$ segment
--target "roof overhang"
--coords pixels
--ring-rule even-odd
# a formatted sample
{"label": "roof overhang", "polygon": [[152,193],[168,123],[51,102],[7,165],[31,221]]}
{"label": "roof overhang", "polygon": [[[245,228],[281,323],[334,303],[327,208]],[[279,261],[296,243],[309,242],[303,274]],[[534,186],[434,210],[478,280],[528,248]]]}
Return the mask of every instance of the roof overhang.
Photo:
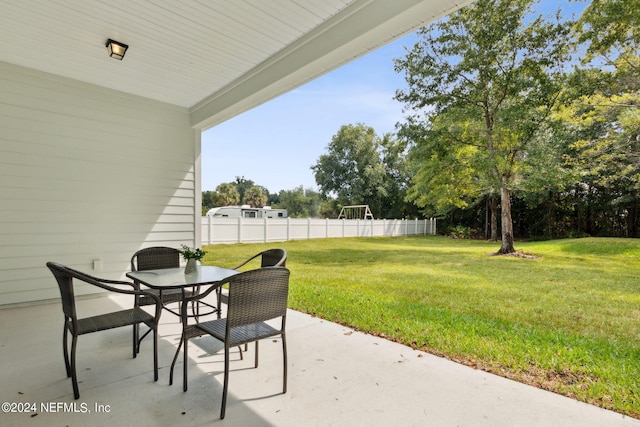
{"label": "roof overhang", "polygon": [[[263,2],[215,0],[67,0],[54,2],[47,0],[3,0],[0,22],[0,61],[18,65],[190,109],[192,127],[206,129],[284,93],[472,2],[472,0],[288,0]],[[130,48],[123,61],[114,60],[106,54],[105,41],[110,38],[128,44]]]}

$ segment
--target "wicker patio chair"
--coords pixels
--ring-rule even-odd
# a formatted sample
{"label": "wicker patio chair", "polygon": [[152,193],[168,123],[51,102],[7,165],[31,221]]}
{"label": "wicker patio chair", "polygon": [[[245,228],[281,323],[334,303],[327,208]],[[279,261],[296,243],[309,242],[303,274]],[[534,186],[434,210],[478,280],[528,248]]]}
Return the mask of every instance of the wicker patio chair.
{"label": "wicker patio chair", "polygon": [[[240,264],[231,268],[237,270],[255,260],[260,259],[260,267],[278,266],[282,267],[286,267],[287,253],[284,249],[277,248],[273,248],[261,252],[254,255]],[[219,287],[217,292],[218,302],[218,311],[220,314],[221,304],[227,304],[228,296],[226,289]]]}
{"label": "wicker patio chair", "polygon": [[[187,392],[188,342],[189,338],[205,334],[209,334],[224,343],[224,382],[220,418],[223,419],[225,415],[229,375],[229,348],[255,342],[255,359],[254,366],[258,368],[258,340],[280,335],[282,340],[283,356],[283,394],[287,389],[287,357],[285,329],[288,297],[289,269],[282,267],[266,267],[240,273],[229,278],[227,283],[229,288],[227,313],[225,318],[201,322],[183,329],[184,348],[183,377],[183,389]],[[214,288],[212,287],[202,294],[194,296],[186,301],[196,301],[210,293]],[[264,322],[280,318],[279,326],[272,326]],[[186,305],[182,306],[183,323],[187,321]]]}
{"label": "wicker patio chair", "polygon": [[[79,393],[76,369],[76,350],[78,336],[99,331],[144,323],[153,331],[154,341],[154,381],[158,380],[158,358],[157,327],[160,317],[162,305],[158,296],[135,289],[135,285],[130,282],[117,281],[97,278],[54,262],[47,262],[47,266],[53,274],[58,284],[61,295],[64,316],[63,351],[67,375],[72,378],[72,382],[75,400],[79,398]],[[74,281],[80,281],[113,292],[132,295],[136,297],[141,295],[150,298],[155,303],[155,311],[153,315],[136,306],[132,308],[84,318],[78,318],[76,310],[74,291]],[[69,356],[68,343],[68,333],[72,336],[71,353]],[[133,344],[134,350],[132,357],[136,358],[138,343],[134,340]],[[123,289],[115,286],[126,286],[132,289]]]}
{"label": "wicker patio chair", "polygon": [[[180,267],[180,258],[181,252],[176,248],[156,246],[139,250],[131,257],[131,271],[140,271]],[[159,297],[164,307],[168,304],[181,302],[183,298],[183,291],[179,289],[165,290],[161,291],[154,289],[148,289],[144,289],[148,294],[153,294]],[[139,295],[136,299],[136,306],[144,306],[156,304],[154,298],[147,295]],[[134,340],[138,343],[134,351],[139,351],[139,347],[140,343],[150,331],[147,331],[141,338],[139,332],[139,325],[134,325]],[[184,296],[192,296],[192,291],[184,290]],[[134,280],[137,289],[140,289],[140,283]],[[179,312],[171,311],[175,314]]]}

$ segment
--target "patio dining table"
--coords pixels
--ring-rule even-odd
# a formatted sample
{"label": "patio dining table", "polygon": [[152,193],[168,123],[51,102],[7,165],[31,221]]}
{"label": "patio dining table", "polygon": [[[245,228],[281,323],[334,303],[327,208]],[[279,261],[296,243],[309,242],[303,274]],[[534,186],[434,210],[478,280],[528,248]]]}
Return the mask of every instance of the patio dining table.
{"label": "patio dining table", "polygon": [[[198,266],[195,272],[186,274],[184,267],[127,272],[126,276],[150,288],[158,290],[161,294],[163,290],[173,290],[178,289],[182,290],[183,300],[186,294],[186,289],[191,288],[194,293],[203,286],[219,286],[225,282],[225,280],[234,275],[239,273],[237,270],[215,266]],[[184,321],[182,325],[183,332],[170,369],[170,385],[173,381],[173,372],[176,361],[184,341],[184,334],[189,325]],[[201,302],[198,304],[204,304],[211,308],[211,311],[203,314],[195,313],[192,317],[196,317],[216,313],[220,314],[215,306]],[[179,316],[180,314],[166,307],[165,308],[169,311]]]}

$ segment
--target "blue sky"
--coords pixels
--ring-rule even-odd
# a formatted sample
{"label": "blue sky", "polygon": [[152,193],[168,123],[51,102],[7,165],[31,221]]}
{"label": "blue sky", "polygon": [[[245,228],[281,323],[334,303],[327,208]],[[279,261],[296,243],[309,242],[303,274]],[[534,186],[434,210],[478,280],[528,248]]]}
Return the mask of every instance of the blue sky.
{"label": "blue sky", "polygon": [[220,183],[234,181],[236,176],[243,176],[266,188],[272,193],[300,187],[317,189],[311,167],[326,150],[327,146],[342,125],[360,122],[373,127],[378,135],[395,131],[395,124],[402,119],[402,105],[393,99],[396,90],[404,85],[404,78],[393,71],[393,59],[404,56],[404,46],[410,48],[416,39],[412,33],[309,83],[204,132],[202,136],[202,191],[213,190]]}
{"label": "blue sky", "polygon": [[[409,34],[307,84],[204,132],[202,136],[202,191],[212,191],[221,183],[234,181],[238,175],[265,187],[272,193],[299,187],[317,189],[313,173],[310,168],[325,151],[327,146],[342,125],[361,123],[373,127],[379,136],[389,132],[395,132],[395,125],[403,119],[402,105],[393,98],[397,90],[405,87],[404,76],[393,71],[393,59],[402,57],[415,44],[416,34]],[[543,9],[555,10],[561,2],[542,0]],[[569,4],[573,10],[584,7],[584,3]]]}

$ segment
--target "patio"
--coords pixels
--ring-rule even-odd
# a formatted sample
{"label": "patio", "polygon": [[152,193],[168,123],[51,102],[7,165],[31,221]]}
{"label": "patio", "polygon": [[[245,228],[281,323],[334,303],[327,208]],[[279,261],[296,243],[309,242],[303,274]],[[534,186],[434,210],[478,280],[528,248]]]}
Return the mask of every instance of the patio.
{"label": "patio", "polygon": [[[266,339],[260,346],[260,368],[252,369],[254,347],[250,345],[245,361],[239,361],[237,352],[232,354],[228,407],[225,420],[218,419],[220,409],[222,356],[213,352],[222,347],[211,338],[192,339],[190,345],[189,392],[182,392],[182,364],[178,363],[173,387],[168,385],[169,369],[181,328],[175,316],[163,312],[159,343],[160,377],[157,383],[153,382],[151,340],[144,340],[138,358],[131,359],[131,329],[127,327],[80,337],[77,356],[80,400],[74,401],[70,378],[66,378],[61,348],[62,318],[59,300],[44,304],[0,308],[0,339],[2,371],[2,402],[27,402],[36,404],[36,413],[1,413],[0,422],[3,426],[91,425],[96,426],[132,425],[145,426],[207,425],[211,424],[253,426],[370,426],[374,425],[423,426],[640,426],[640,421],[448,361],[380,338],[367,335],[294,311],[288,317],[289,384],[287,394],[281,395],[281,346]],[[125,301],[120,298],[98,297],[79,300],[79,308],[91,313],[116,307]],[[63,407],[75,404],[76,413]]]}

